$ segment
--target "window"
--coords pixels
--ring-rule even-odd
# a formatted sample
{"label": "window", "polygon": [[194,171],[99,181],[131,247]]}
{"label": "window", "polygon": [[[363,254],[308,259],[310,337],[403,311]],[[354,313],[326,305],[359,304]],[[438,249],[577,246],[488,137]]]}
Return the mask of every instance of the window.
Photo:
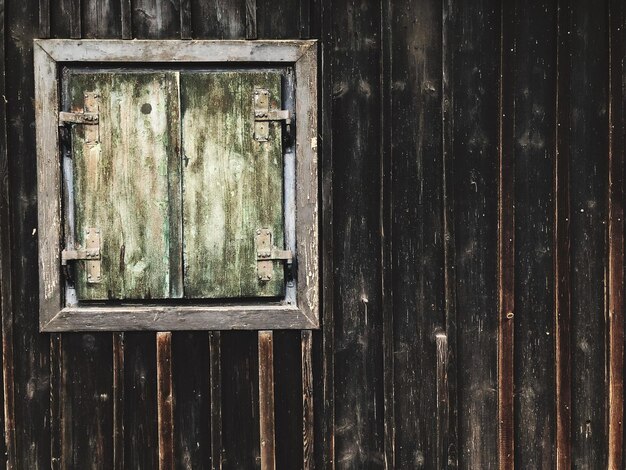
{"label": "window", "polygon": [[316,65],[315,41],[113,41],[35,40],[38,170],[40,278],[40,323],[42,331],[100,330],[252,329],[314,328],[318,326],[318,269]]}

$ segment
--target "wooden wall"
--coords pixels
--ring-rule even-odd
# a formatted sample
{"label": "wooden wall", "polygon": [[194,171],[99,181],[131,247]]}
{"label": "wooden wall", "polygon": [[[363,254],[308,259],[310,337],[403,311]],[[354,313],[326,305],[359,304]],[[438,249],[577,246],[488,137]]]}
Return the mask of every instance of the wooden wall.
{"label": "wooden wall", "polygon": [[[0,0],[0,264],[2,327],[2,463],[14,469],[207,468],[241,469],[268,468],[275,457],[277,469],[343,468],[582,469],[623,469],[624,237],[624,8],[620,0],[382,0]],[[34,128],[32,38],[319,38],[321,42],[320,83],[323,325],[319,332],[257,332],[45,334],[38,333],[36,158]],[[271,388],[274,392],[275,439],[259,411],[271,409]],[[273,349],[273,381],[259,380],[259,368],[270,368]]]}

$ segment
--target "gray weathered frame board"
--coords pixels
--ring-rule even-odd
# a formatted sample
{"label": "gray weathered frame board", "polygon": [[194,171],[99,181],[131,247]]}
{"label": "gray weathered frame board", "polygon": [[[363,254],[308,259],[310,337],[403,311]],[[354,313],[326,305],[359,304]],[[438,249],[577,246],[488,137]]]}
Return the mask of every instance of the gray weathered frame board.
{"label": "gray weathered frame board", "polygon": [[[36,40],[34,46],[38,195],[38,218],[40,330],[45,332],[149,330],[310,329],[319,327],[319,251],[318,228],[317,109],[317,40],[230,41],[126,40]],[[296,303],[224,305],[92,305],[64,306],[60,256],[62,245],[62,182],[58,124],[59,100],[59,67],[66,63],[100,64],[125,62],[134,64],[149,63],[228,63],[265,66],[270,62],[294,66],[295,71],[296,131],[296,236],[297,284]]]}

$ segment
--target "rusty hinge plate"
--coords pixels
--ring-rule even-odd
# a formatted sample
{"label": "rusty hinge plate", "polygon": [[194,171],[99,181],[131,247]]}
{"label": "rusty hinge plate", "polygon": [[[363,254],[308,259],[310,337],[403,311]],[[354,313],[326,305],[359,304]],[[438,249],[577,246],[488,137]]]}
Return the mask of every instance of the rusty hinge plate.
{"label": "rusty hinge plate", "polygon": [[61,264],[66,266],[68,261],[85,260],[86,262],[87,283],[97,283],[101,282],[101,241],[100,230],[96,228],[87,228],[85,232],[85,247],[81,247],[76,249],[66,249],[61,252]]}
{"label": "rusty hinge plate", "polygon": [[59,112],[59,127],[68,124],[78,124],[85,125],[85,144],[91,146],[96,145],[99,141],[99,113],[100,95],[96,92],[84,92],[84,110],[75,112]]}
{"label": "rusty hinge plate", "polygon": [[254,93],[254,138],[258,141],[267,141],[269,138],[269,123],[272,121],[284,121],[288,126],[291,122],[291,115],[289,110],[270,109],[270,95],[269,90],[262,88],[255,88]]}
{"label": "rusty hinge plate", "polygon": [[279,249],[273,245],[273,235],[271,230],[267,228],[262,228],[257,230],[256,239],[257,261],[257,273],[260,281],[266,282],[272,279],[274,266],[274,261],[282,260],[289,264],[293,263],[293,253],[289,250],[283,250]]}

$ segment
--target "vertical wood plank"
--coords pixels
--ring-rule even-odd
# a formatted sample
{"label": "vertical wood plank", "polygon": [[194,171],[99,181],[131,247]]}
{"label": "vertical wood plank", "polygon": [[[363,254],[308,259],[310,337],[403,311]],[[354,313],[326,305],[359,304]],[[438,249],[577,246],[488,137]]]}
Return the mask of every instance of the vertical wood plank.
{"label": "vertical wood plank", "polygon": [[303,449],[302,454],[302,470],[311,470],[315,468],[314,455],[314,419],[315,415],[314,411],[313,392],[314,394],[313,377],[312,350],[313,344],[313,334],[311,330],[306,330],[301,332],[301,363],[302,391],[302,445]]}
{"label": "vertical wood plank", "polygon": [[454,202],[454,176],[453,172],[454,140],[454,98],[453,75],[456,49],[454,44],[455,28],[457,24],[455,0],[447,0],[442,3],[442,65],[441,83],[442,143],[442,176],[444,251],[444,265],[445,329],[447,348],[447,382],[448,410],[446,428],[447,435],[441,444],[446,446],[443,461],[451,468],[457,468],[459,447],[458,434],[458,407],[457,362],[458,348],[457,337],[458,331],[456,279],[455,223]]}
{"label": "vertical wood plank", "polygon": [[260,441],[261,470],[272,470],[276,469],[275,458],[275,413],[274,390],[274,367],[273,344],[273,331],[261,331],[258,333],[259,385],[259,407]]}
{"label": "vertical wood plank", "polygon": [[180,21],[181,39],[192,39],[192,23],[191,19],[192,13],[191,4],[191,0],[180,0]]}
{"label": "vertical wood plank", "polygon": [[[0,107],[0,313],[1,317],[0,328],[2,335],[2,411],[2,427],[4,458],[0,459],[0,463],[5,464],[8,470],[16,469],[16,447],[14,401],[14,362],[13,339],[13,305],[11,271],[11,245],[9,169],[9,159],[7,149],[7,107],[6,100],[0,100]],[[5,35],[6,31],[5,0],[0,2],[0,96],[6,96],[6,74]]]}
{"label": "vertical wood plank", "polygon": [[331,121],[333,154],[342,156],[333,162],[333,234],[333,263],[335,279],[333,297],[334,353],[334,395],[341,398],[334,401],[334,438],[335,464],[355,468],[381,465],[384,459],[383,393],[382,368],[383,363],[382,332],[380,201],[380,40],[381,4],[364,1],[342,1],[332,2],[333,41],[331,45],[333,99]]}
{"label": "vertical wood plank", "polygon": [[210,369],[212,362],[210,355],[210,348],[206,332],[174,332],[172,336],[172,377],[173,381],[175,410],[174,417],[174,459],[175,467],[180,469],[195,468],[206,468],[209,464],[211,455],[210,412]]}
{"label": "vertical wood plank", "polygon": [[455,223],[454,227],[456,287],[458,341],[457,370],[459,405],[459,467],[463,469],[479,468],[489,470],[497,469],[498,441],[497,349],[498,307],[497,281],[498,161],[498,93],[500,42],[499,36],[500,2],[493,0],[481,0],[473,3],[455,1],[457,17],[454,35],[449,46],[456,49],[452,72],[454,102],[453,150],[452,156],[454,196],[453,205]]}
{"label": "vertical wood plank", "polygon": [[223,448],[222,459],[222,465],[224,469],[260,469],[261,462],[260,451],[259,386],[258,333],[253,331],[249,332],[221,332],[221,395],[222,439]]}
{"label": "vertical wood plank", "polygon": [[514,252],[515,248],[514,189],[515,182],[514,165],[514,120],[513,115],[515,107],[514,90],[514,71],[513,67],[515,44],[511,29],[514,25],[515,6],[503,1],[501,5],[499,112],[499,143],[498,234],[498,414],[499,418],[498,443],[499,469],[508,469],[514,467],[514,353],[515,263]]}
{"label": "vertical wood plank", "polygon": [[132,0],[120,0],[121,12],[121,35],[123,39],[130,39],[133,37],[132,20]]}
{"label": "vertical wood plank", "polygon": [[112,339],[113,341],[112,358],[113,364],[112,372],[113,378],[113,466],[114,470],[122,470],[124,467],[124,441],[125,437],[124,424],[124,409],[125,405],[124,388],[124,369],[125,365],[124,356],[124,333],[113,333]]}
{"label": "vertical wood plank", "polygon": [[211,470],[222,470],[222,455],[223,451],[222,436],[222,392],[221,353],[221,334],[219,331],[209,332],[209,372],[210,394],[210,441]]}
{"label": "vertical wood plank", "polygon": [[11,241],[11,286],[13,302],[13,354],[15,421],[11,423],[16,431],[15,457],[12,463],[16,468],[49,468],[51,464],[50,441],[50,338],[38,332],[38,276],[36,172],[35,146],[34,115],[33,97],[34,83],[32,38],[38,35],[38,0],[13,1],[7,11],[7,22],[4,34],[7,70],[11,71],[12,80],[7,80],[4,98],[7,108],[7,151],[11,157],[8,161],[8,172],[10,179],[11,220],[9,225]]}
{"label": "vertical wood plank", "polygon": [[176,39],[180,38],[181,32],[180,0],[133,0],[132,5],[131,18],[133,34],[134,37],[145,39]]}
{"label": "vertical wood plank", "polygon": [[245,30],[246,34],[246,39],[257,39],[257,0],[245,0],[245,10],[246,26]]}
{"label": "vertical wood plank", "polygon": [[513,25],[504,26],[511,31],[516,50],[512,64],[515,81],[514,92],[515,107],[512,115],[507,114],[507,119],[514,119],[514,138],[511,149],[515,154],[515,321],[514,352],[515,356],[514,401],[515,465],[520,468],[554,468],[555,454],[555,414],[554,297],[553,204],[554,196],[553,189],[556,111],[555,87],[556,79],[556,45],[557,5],[550,0],[515,1],[516,14]]}
{"label": "vertical wood plank", "polygon": [[441,183],[443,178],[442,97],[441,81],[442,67],[442,4],[435,0],[420,1],[394,1],[391,8],[391,82],[393,86],[389,96],[392,113],[382,127],[391,126],[392,218],[391,236],[383,241],[391,244],[392,284],[385,289],[393,291],[393,355],[395,438],[395,466],[402,468],[440,468],[444,459],[442,442],[447,439],[447,386],[442,375],[447,367],[447,342],[441,352],[440,336],[445,337],[445,298],[443,198]]}
{"label": "vertical wood plank", "polygon": [[[256,5],[256,30],[260,39],[284,39],[297,38],[301,37],[302,29],[305,25],[301,23],[302,16],[309,5],[309,0],[254,0]],[[283,21],[277,21],[278,18],[290,19]]]}
{"label": "vertical wood plank", "polygon": [[571,2],[571,21],[564,33],[570,34],[571,47],[569,58],[571,69],[569,85],[570,114],[567,121],[559,124],[569,130],[570,178],[570,204],[572,353],[572,467],[577,468],[607,468],[608,393],[607,297],[607,246],[608,154],[609,150],[608,129],[608,94],[609,72],[607,1],[600,1],[592,8],[585,2]]}
{"label": "vertical wood plank", "polygon": [[82,37],[87,38],[96,38],[100,39],[107,38],[120,38],[122,34],[122,19],[121,6],[124,0],[83,0],[81,9],[82,21]]}
{"label": "vertical wood plank", "polygon": [[192,0],[191,6],[193,13],[191,20],[194,38],[201,39],[243,39],[246,35],[246,0],[214,0],[210,2],[202,0]]}
{"label": "vertical wood plank", "polygon": [[559,0],[557,11],[557,30],[556,111],[555,134],[554,185],[554,265],[555,342],[556,450],[556,470],[570,469],[572,465],[572,429],[571,424],[572,400],[571,353],[570,267],[570,227],[569,176],[569,148],[570,120],[569,96],[570,66],[570,39],[569,29],[571,20],[569,2]]}
{"label": "vertical wood plank", "polygon": [[608,26],[609,40],[609,87],[608,132],[609,136],[608,171],[608,321],[609,349],[608,382],[608,469],[622,469],[624,462],[623,454],[624,448],[624,307],[624,120],[624,76],[623,69],[624,65],[623,2],[613,0],[609,2],[609,22]]}
{"label": "vertical wood plank", "polygon": [[50,16],[51,15],[50,8],[50,0],[39,0],[39,38],[49,38],[51,33]]}
{"label": "vertical wood plank", "polygon": [[50,5],[50,23],[51,37],[60,38],[81,38],[82,32],[82,22],[81,0],[54,0]]}
{"label": "vertical wood plank", "polygon": [[174,405],[172,379],[172,332],[157,332],[157,347],[157,401],[158,427],[159,469],[164,470],[174,469]]}
{"label": "vertical wood plank", "polygon": [[63,343],[62,341],[63,335],[59,334],[53,334],[50,338],[50,385],[51,389],[50,398],[50,409],[51,431],[50,437],[51,445],[51,462],[50,467],[54,470],[60,470],[66,467],[63,458],[63,434],[65,430],[63,415]]}

